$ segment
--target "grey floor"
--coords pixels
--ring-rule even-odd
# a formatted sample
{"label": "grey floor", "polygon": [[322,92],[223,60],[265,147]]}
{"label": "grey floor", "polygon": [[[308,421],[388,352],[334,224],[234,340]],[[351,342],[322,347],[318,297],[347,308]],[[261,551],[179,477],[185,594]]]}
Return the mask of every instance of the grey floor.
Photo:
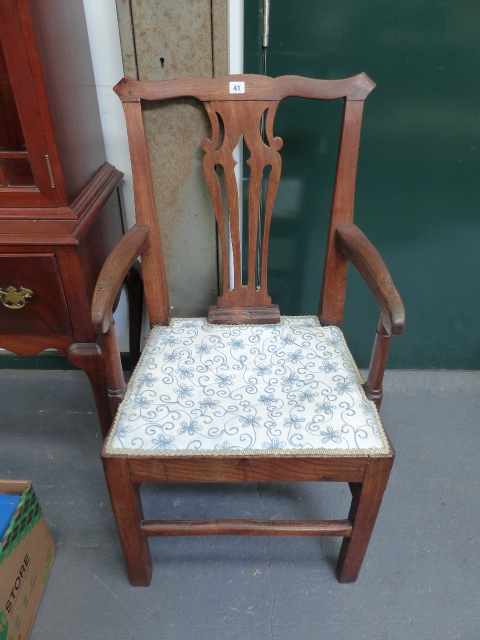
{"label": "grey floor", "polygon": [[[480,428],[480,372],[388,372],[382,416],[397,451],[397,458],[361,575],[354,585],[338,585],[333,572],[340,541],[336,539],[231,537],[153,539],[154,576],[151,588],[131,588],[126,576],[99,458],[100,438],[89,387],[82,373],[71,371],[0,371],[0,477],[32,479],[56,544],[56,558],[30,640],[77,640],[91,638],[102,640],[223,640],[228,639],[267,640],[378,640],[478,640],[480,636],[479,470]],[[149,512],[156,501],[157,511],[173,517],[218,516],[223,517],[345,517],[349,490],[339,485],[299,485],[207,487],[207,491],[183,487],[160,487],[145,494]]]}

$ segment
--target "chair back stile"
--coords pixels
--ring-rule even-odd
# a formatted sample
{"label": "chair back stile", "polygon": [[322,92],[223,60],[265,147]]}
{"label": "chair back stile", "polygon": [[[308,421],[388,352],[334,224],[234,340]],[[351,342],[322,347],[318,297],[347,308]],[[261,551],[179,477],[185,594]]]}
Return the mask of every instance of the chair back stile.
{"label": "chair back stile", "polygon": [[[114,88],[124,105],[131,154],[138,225],[146,224],[151,231],[151,246],[143,262],[148,315],[152,324],[168,323],[169,307],[165,270],[140,100],[157,101],[181,97],[193,97],[203,102],[212,127],[211,138],[202,141],[204,172],[216,220],[220,244],[222,283],[217,305],[209,309],[208,320],[213,323],[235,324],[264,323],[273,324],[281,321],[278,306],[272,303],[267,288],[267,263],[269,232],[274,203],[280,179],[282,139],[273,135],[273,124],[278,104],[285,97],[292,96],[326,100],[344,98],[345,102],[326,254],[319,315],[324,323],[341,326],[346,285],[347,260],[335,246],[335,228],[352,223],[354,192],[363,104],[366,97],[375,85],[364,73],[348,79],[334,81],[285,76],[275,78],[247,75],[230,76],[228,84],[224,78],[184,78],[176,80],[143,83],[126,77]],[[242,275],[242,252],[240,232],[239,196],[235,175],[234,149],[242,137],[249,152],[247,163],[250,169],[247,222],[248,232],[246,283]],[[217,170],[219,165],[223,170],[227,208],[225,217],[222,190]],[[244,93],[230,93],[232,83],[244,87]],[[261,217],[262,186],[265,181],[267,186]],[[228,256],[230,248],[233,256],[231,264]]]}
{"label": "chair back stile", "polygon": [[169,318],[169,302],[168,291],[158,218],[157,218],[152,177],[140,99],[134,101],[123,101],[130,150],[135,200],[135,210],[136,224],[140,226],[144,225],[149,228],[149,246],[142,256],[142,267],[145,295],[148,317],[151,325],[162,324],[168,324]]}
{"label": "chair back stile", "polygon": [[340,326],[342,325],[346,288],[348,265],[348,260],[338,249],[335,244],[335,231],[338,227],[352,225],[354,216],[354,198],[364,100],[352,100],[346,99],[344,109],[332,202],[321,292],[319,310],[318,314],[322,324]]}

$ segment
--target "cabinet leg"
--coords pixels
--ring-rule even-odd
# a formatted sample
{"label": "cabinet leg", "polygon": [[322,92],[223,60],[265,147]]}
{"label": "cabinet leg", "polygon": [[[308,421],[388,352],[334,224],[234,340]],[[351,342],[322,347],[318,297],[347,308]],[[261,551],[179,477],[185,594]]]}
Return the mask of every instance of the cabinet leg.
{"label": "cabinet leg", "polygon": [[109,402],[105,363],[103,355],[99,347],[94,343],[73,343],[68,347],[66,355],[70,363],[78,367],[84,371],[88,377],[93,392],[102,435],[105,438],[111,425],[113,418]]}

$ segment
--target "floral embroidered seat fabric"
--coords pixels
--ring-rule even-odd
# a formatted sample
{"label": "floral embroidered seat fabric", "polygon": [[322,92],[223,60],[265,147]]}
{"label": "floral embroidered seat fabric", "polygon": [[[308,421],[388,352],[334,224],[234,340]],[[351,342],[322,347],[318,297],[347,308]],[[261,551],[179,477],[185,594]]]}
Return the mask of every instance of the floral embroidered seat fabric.
{"label": "floral embroidered seat fabric", "polygon": [[213,325],[202,319],[175,319],[169,327],[159,326],[152,330],[138,366],[132,377],[107,445],[107,453],[122,454],[129,450],[150,455],[238,454],[333,453],[360,454],[389,452],[388,442],[374,406],[364,395],[361,378],[338,327],[321,327],[316,316],[284,317],[278,325]]}

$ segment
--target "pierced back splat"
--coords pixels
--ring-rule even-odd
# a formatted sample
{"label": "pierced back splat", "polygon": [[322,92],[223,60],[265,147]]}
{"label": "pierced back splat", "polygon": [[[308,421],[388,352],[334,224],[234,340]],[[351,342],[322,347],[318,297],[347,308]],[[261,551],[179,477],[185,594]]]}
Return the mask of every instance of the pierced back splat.
{"label": "pierced back splat", "polygon": [[[213,323],[277,323],[281,319],[278,306],[272,304],[267,289],[267,267],[268,239],[273,208],[281,173],[281,157],[278,152],[283,143],[281,139],[273,136],[273,122],[279,101],[217,101],[204,103],[212,126],[212,138],[203,141],[202,147],[205,152],[203,167],[215,214],[221,247],[222,269],[222,292],[215,307],[210,307],[208,318]],[[239,195],[234,171],[236,163],[232,153],[243,135],[249,154],[247,162],[250,168],[250,176],[248,198],[248,237],[247,282],[242,284],[242,269],[239,209]],[[224,169],[228,215],[225,219],[221,188],[216,169],[220,165]],[[260,221],[263,176],[268,166],[269,170],[263,215]],[[233,274],[230,273],[229,252],[230,239],[233,256]],[[265,143],[261,130],[265,113]],[[221,141],[220,118],[224,128],[223,140]],[[264,227],[259,234],[259,223]]]}

